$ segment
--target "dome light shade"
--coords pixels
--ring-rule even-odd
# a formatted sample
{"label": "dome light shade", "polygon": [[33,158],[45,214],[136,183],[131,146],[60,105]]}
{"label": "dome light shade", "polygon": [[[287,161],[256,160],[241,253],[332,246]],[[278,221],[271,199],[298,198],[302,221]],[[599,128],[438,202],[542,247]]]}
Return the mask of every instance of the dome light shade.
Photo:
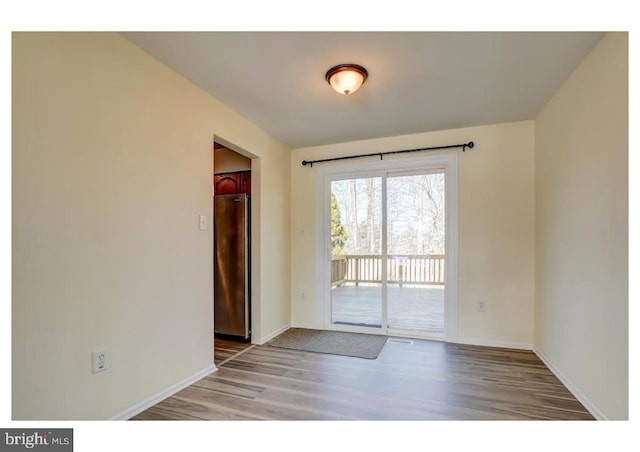
{"label": "dome light shade", "polygon": [[342,64],[333,67],[327,71],[325,78],[332,88],[339,93],[347,95],[352,94],[358,90],[366,80],[368,76],[368,72],[364,67],[354,64]]}

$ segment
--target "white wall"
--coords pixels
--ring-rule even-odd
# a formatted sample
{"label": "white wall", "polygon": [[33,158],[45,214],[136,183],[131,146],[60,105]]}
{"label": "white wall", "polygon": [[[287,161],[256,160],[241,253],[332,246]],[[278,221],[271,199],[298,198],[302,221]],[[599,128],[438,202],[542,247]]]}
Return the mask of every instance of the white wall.
{"label": "white wall", "polygon": [[[401,136],[293,150],[291,161],[293,190],[291,195],[292,267],[292,321],[297,327],[324,328],[325,301],[317,296],[319,281],[318,275],[319,265],[317,254],[318,225],[316,182],[318,167],[303,167],[300,161],[363,153],[378,152],[475,141],[475,149],[459,155],[459,286],[458,341],[531,348],[533,343],[534,225],[534,176],[533,172],[534,130],[532,121],[519,122]],[[478,300],[485,300],[488,308],[483,314],[476,309]],[[305,292],[305,299],[301,300],[300,293]]]}
{"label": "white wall", "polygon": [[536,275],[535,344],[537,350],[590,406],[601,418],[628,419],[628,101],[628,38],[626,33],[608,33],[558,91],[536,118]]}
{"label": "white wall", "polygon": [[[102,419],[110,417],[213,365],[213,321],[212,232],[198,230],[198,214],[212,215],[212,146],[214,134],[255,155],[254,202],[259,229],[254,231],[254,270],[260,275],[254,293],[258,305],[254,337],[259,339],[289,324],[289,149],[115,33],[17,33],[13,34],[12,197],[12,418],[17,419]],[[90,352],[97,347],[109,347],[109,370],[91,375]]]}

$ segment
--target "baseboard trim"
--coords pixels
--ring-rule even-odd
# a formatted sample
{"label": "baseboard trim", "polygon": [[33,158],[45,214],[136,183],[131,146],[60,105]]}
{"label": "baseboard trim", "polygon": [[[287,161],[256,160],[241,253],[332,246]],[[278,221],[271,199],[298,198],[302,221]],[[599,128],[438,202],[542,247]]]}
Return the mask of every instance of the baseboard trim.
{"label": "baseboard trim", "polygon": [[273,332],[267,336],[262,338],[256,342],[255,343],[255,344],[260,345],[264,345],[264,344],[277,336],[290,328],[291,328],[291,324],[288,324]]}
{"label": "baseboard trim", "polygon": [[218,370],[215,365],[211,365],[198,372],[176,383],[156,394],[129,408],[110,418],[109,420],[127,420],[142,412],[165,399],[212,373]]}
{"label": "baseboard trim", "polygon": [[460,338],[456,339],[448,342],[463,344],[468,345],[473,345],[491,347],[505,348],[531,351],[533,348],[533,344],[510,342],[500,341],[496,341],[480,339]]}
{"label": "baseboard trim", "polygon": [[609,420],[600,410],[598,410],[595,406],[581,391],[577,389],[565,375],[560,372],[544,354],[536,347],[534,347],[533,351],[540,359],[575,397],[597,420]]}

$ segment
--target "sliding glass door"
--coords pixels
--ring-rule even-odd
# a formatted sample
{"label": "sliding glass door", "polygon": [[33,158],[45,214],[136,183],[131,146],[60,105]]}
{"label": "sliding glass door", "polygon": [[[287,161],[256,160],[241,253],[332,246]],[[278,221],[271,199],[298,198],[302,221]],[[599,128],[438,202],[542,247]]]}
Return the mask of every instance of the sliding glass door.
{"label": "sliding glass door", "polygon": [[330,208],[331,228],[331,324],[381,328],[382,324],[383,273],[382,262],[382,177],[366,177],[331,181],[331,203]]}
{"label": "sliding glass door", "polygon": [[331,258],[330,269],[330,321],[332,329],[410,333],[425,336],[443,336],[445,331],[445,285],[446,251],[445,171],[440,168],[408,173],[383,172],[365,177],[338,177],[331,179],[329,184],[330,196],[329,216]]}
{"label": "sliding glass door", "polygon": [[445,183],[443,171],[411,175],[389,176],[387,180],[387,308],[389,329],[413,331],[437,334],[444,334],[444,287],[445,249]]}

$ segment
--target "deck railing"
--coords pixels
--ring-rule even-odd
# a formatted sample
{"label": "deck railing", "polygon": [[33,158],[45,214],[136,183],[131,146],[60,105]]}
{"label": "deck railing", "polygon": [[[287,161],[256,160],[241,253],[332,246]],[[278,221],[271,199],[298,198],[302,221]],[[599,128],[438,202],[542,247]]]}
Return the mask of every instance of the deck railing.
{"label": "deck railing", "polygon": [[[394,284],[437,285],[444,285],[444,273],[445,255],[388,255],[387,262],[387,273],[388,283]],[[337,286],[346,283],[382,283],[382,255],[342,255],[340,256],[332,256],[331,268],[332,286]]]}

